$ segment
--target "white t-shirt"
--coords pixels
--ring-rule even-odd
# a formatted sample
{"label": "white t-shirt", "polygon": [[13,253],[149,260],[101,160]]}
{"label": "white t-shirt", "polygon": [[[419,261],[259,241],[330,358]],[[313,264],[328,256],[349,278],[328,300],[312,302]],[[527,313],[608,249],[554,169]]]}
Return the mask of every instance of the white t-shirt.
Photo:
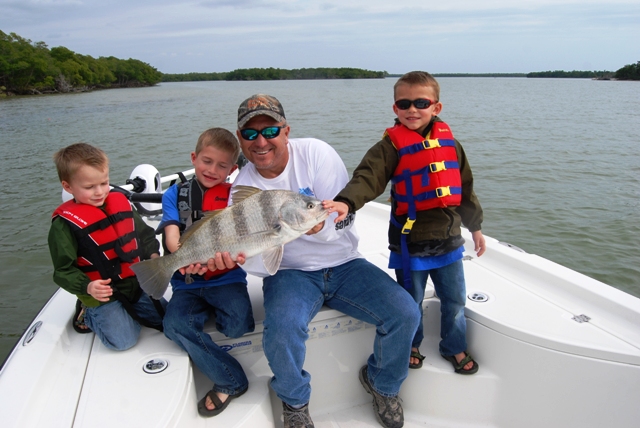
{"label": "white t-shirt", "polygon": [[[265,190],[281,189],[292,190],[315,197],[320,200],[333,199],[344,187],[348,181],[348,173],[338,153],[329,145],[323,141],[312,138],[288,139],[289,160],[285,170],[276,178],[268,179],[261,176],[253,164],[249,162],[243,167],[234,181],[234,185],[242,185],[251,186]],[[306,271],[311,271],[338,266],[361,256],[357,249],[359,237],[353,225],[355,217],[352,213],[342,222],[333,223],[337,214],[333,213],[325,222],[323,229],[315,235],[304,235],[285,245],[283,257],[280,269],[296,269]],[[247,260],[243,267],[246,271],[259,276],[268,276],[259,254]]]}

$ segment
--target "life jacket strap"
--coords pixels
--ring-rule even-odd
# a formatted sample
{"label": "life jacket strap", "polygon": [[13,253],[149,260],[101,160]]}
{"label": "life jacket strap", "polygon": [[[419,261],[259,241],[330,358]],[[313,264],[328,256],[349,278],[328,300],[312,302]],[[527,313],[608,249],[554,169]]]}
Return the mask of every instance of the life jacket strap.
{"label": "life jacket strap", "polygon": [[413,154],[418,152],[422,150],[427,150],[440,147],[455,147],[455,140],[451,139],[428,139],[428,138],[413,144],[407,146],[398,150],[398,155],[403,156],[409,154]]}

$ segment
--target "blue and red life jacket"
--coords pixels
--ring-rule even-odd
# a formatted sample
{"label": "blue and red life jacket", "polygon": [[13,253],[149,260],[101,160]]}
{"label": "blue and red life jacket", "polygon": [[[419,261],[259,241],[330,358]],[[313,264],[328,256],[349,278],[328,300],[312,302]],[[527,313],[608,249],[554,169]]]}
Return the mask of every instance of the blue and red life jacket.
{"label": "blue and red life jacket", "polygon": [[460,205],[462,190],[461,179],[454,137],[448,125],[443,122],[435,122],[426,138],[400,124],[386,130],[387,135],[398,152],[399,160],[392,179],[392,188],[391,195],[395,202],[395,215],[408,214],[407,222],[402,229],[402,234],[408,234],[416,218],[416,212],[436,208],[441,208]]}
{"label": "blue and red life jacket", "polygon": [[[178,208],[180,219],[180,232],[181,234],[194,222],[198,221],[203,217],[205,212],[227,208],[232,183],[221,183],[211,188],[203,189],[194,177],[194,178],[180,184],[178,188]],[[205,280],[225,273],[240,267],[236,266],[230,269],[211,271],[207,271],[203,276]]]}

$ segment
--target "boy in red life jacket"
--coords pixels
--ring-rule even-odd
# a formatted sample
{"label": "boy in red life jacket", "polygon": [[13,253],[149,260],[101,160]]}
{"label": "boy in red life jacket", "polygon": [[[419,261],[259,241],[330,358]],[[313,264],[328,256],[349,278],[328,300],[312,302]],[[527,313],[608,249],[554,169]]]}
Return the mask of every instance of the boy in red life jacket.
{"label": "boy in red life jacket", "polygon": [[154,302],[142,291],[136,278],[129,266],[140,260],[158,256],[159,244],[152,229],[146,225],[122,193],[110,192],[108,158],[103,151],[85,143],[78,143],[59,150],[53,157],[63,189],[72,195],[73,199],[62,204],[54,212],[48,238],[49,247],[54,267],[53,281],[62,288],[77,296],[82,305],[77,305],[77,309],[82,309],[86,327],[73,326],[80,332],[94,332],[108,349],[123,350],[130,348],[137,342],[142,324],[148,326],[161,329],[162,318],[157,308],[160,304],[166,307],[166,301]]}
{"label": "boy in red life jacket", "polygon": [[[478,365],[467,351],[466,324],[464,313],[466,294],[462,261],[464,240],[461,235],[461,223],[471,231],[477,257],[485,252],[485,241],[481,231],[483,216],[482,209],[473,189],[473,176],[462,146],[454,137],[449,127],[437,116],[443,108],[439,100],[439,84],[428,72],[415,71],[403,75],[394,86],[394,101],[393,110],[397,117],[395,126],[387,129],[382,139],[368,151],[345,188],[331,201],[323,201],[326,209],[340,213],[335,222],[341,221],[349,212],[354,212],[383,193],[388,182],[392,182],[392,212],[389,230],[390,267],[395,269],[398,282],[410,292],[419,306],[421,313],[427,279],[430,275],[441,303],[441,341],[439,345],[440,354],[452,364],[456,373],[472,374],[478,371]],[[412,351],[409,363],[410,368],[421,368],[424,357],[418,351],[423,338],[423,326],[421,321],[412,344]]]}
{"label": "boy in red life jacket", "polygon": [[[184,349],[198,368],[214,383],[213,389],[198,402],[198,412],[205,417],[215,416],[224,410],[232,399],[244,394],[248,388],[248,380],[241,366],[236,359],[218,346],[204,330],[204,325],[211,316],[215,316],[217,329],[227,336],[235,338],[255,329],[251,304],[247,289],[246,273],[237,265],[230,269],[211,271],[199,265],[192,265],[174,273],[171,282],[173,291],[164,320],[165,335]],[[163,219],[157,230],[163,232],[163,241],[166,251],[175,252],[181,235],[191,223],[200,220],[204,212],[227,208],[231,184],[226,182],[227,177],[235,170],[240,151],[239,143],[233,133],[221,128],[212,128],[201,134],[191,158],[196,174],[191,180],[171,186],[163,195]]]}

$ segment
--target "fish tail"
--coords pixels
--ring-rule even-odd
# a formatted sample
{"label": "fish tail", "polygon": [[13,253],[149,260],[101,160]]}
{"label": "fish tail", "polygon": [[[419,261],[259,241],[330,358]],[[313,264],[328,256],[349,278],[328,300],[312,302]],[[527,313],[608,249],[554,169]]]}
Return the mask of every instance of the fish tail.
{"label": "fish tail", "polygon": [[131,268],[134,272],[143,291],[155,299],[159,299],[165,294],[174,271],[167,267],[167,256],[142,261],[131,265]]}

